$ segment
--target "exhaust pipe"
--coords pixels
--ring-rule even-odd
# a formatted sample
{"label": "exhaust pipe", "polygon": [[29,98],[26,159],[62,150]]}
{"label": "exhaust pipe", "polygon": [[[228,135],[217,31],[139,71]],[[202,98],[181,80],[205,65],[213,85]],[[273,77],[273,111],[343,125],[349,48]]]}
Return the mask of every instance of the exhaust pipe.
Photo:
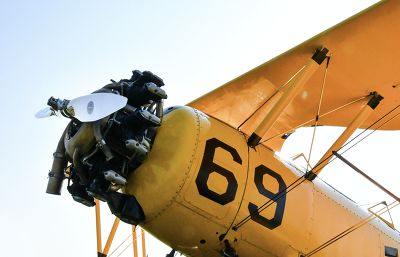
{"label": "exhaust pipe", "polygon": [[53,158],[54,157],[52,166],[51,170],[48,175],[49,176],[49,180],[47,186],[46,193],[50,194],[59,195],[61,194],[61,191],[62,183],[65,177],[64,175],[64,171],[67,166],[68,162],[65,155],[65,150],[64,139],[68,126],[67,127],[64,131],[58,143],[56,150],[53,154]]}

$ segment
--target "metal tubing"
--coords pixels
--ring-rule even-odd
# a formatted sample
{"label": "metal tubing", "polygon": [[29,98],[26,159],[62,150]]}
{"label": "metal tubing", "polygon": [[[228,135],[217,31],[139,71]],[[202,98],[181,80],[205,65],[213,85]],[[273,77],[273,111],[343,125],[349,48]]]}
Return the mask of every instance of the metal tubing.
{"label": "metal tubing", "polygon": [[379,103],[383,98],[376,93],[374,93],[367,104],[365,105],[354,119],[345,130],[327,151],[317,163],[312,170],[307,173],[305,177],[311,182],[323,169],[329,162],[332,158],[333,154],[331,153],[341,148],[354,132],[367,118],[373,111]]}
{"label": "metal tubing", "polygon": [[156,115],[159,119],[160,118],[161,123],[163,119],[163,101],[161,100],[158,104],[157,102],[156,109]]}
{"label": "metal tubing", "polygon": [[397,201],[400,202],[400,198],[387,189],[372,178],[362,171],[357,167],[346,159],[341,155],[335,151],[333,151],[333,154],[342,161],[349,166],[355,171],[357,172],[383,191]]}
{"label": "metal tubing", "polygon": [[114,158],[114,157],[110,149],[106,143],[101,132],[101,126],[102,120],[99,120],[92,123],[92,127],[94,136],[97,142],[97,147],[99,147],[103,152],[105,156],[107,161],[108,161]]}
{"label": "metal tubing", "polygon": [[100,203],[98,199],[95,199],[95,203],[96,203],[95,207],[96,221],[96,230],[97,246],[97,250],[98,254],[102,254],[102,245],[101,232],[101,228],[100,211]]}
{"label": "metal tubing", "polygon": [[128,104],[122,109],[125,111],[132,113],[136,111],[138,109]]}
{"label": "metal tubing", "polygon": [[142,238],[142,256],[145,257],[146,257],[146,251],[145,236],[145,232],[143,228],[141,228]]}
{"label": "metal tubing", "polygon": [[133,251],[134,257],[138,257],[138,250],[137,241],[136,226],[132,225],[132,233],[133,247]]}
{"label": "metal tubing", "polygon": [[108,238],[105,245],[103,252],[104,255],[108,255],[109,250],[113,241],[114,237],[118,227],[120,220],[117,216],[115,219],[112,227]]}
{"label": "metal tubing", "polygon": [[[326,57],[327,50],[325,48],[322,50],[318,50],[310,60],[289,80],[284,88],[284,93],[266,116],[251,135],[248,140],[248,145],[251,147],[255,147],[260,141],[262,137],[273,125],[288,105],[301,90],[307,81],[308,81],[318,68],[320,64]],[[322,61],[314,59],[316,55],[322,55],[323,57]]]}

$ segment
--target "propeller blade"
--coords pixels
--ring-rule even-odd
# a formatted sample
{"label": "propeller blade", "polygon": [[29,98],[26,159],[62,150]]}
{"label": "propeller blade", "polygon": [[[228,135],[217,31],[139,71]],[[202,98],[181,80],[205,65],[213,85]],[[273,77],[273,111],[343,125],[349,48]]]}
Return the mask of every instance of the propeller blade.
{"label": "propeller blade", "polygon": [[99,120],[121,109],[126,106],[128,100],[126,97],[111,93],[96,93],[88,95],[82,96],[74,99],[69,102],[67,108],[67,112],[69,113],[82,122],[90,122],[94,121]]}
{"label": "propeller blade", "polygon": [[38,111],[35,115],[36,118],[41,119],[39,118],[44,118],[49,117],[55,115],[54,111],[49,107],[47,107],[43,109]]}

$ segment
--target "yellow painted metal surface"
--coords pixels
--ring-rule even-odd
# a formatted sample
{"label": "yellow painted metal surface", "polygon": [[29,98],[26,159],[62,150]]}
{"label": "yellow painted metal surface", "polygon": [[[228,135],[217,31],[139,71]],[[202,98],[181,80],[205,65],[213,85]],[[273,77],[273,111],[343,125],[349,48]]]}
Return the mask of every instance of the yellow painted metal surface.
{"label": "yellow painted metal surface", "polygon": [[146,257],[147,256],[146,253],[146,244],[145,237],[145,233],[142,227],[141,229],[141,234],[142,250],[142,257]]}
{"label": "yellow painted metal surface", "polygon": [[281,114],[288,106],[295,96],[299,94],[304,86],[310,78],[316,72],[319,67],[318,63],[310,58],[306,64],[287,82],[284,88],[284,92],[279,100],[273,107],[270,111],[257,127],[254,133],[261,137],[263,137],[267,131],[271,128]]}
{"label": "yellow painted metal surface", "polygon": [[[354,118],[353,113],[360,110],[362,103],[355,100],[365,96],[374,91],[378,92],[386,98],[373,114],[360,127],[367,127],[397,105],[400,94],[400,74],[398,70],[400,66],[400,24],[398,20],[400,16],[400,1],[396,0],[381,1],[381,2],[367,10],[327,30],[218,88],[211,92],[193,101],[189,105],[227,123],[236,128],[247,119],[249,119],[240,129],[249,136],[256,127],[271,109],[273,97],[281,88],[306,62],[310,58],[317,48],[324,46],[332,53],[326,84],[319,123],[321,125],[346,126]],[[310,126],[314,124],[315,114],[318,107],[320,90],[325,71],[324,67],[320,67],[304,88],[286,109],[268,133],[262,139],[267,140],[264,144],[274,149],[279,149],[284,140],[279,136],[283,133],[287,133],[299,126]],[[400,129],[400,120],[396,119],[379,129],[396,130]],[[350,103],[346,108],[337,109]]]}
{"label": "yellow painted metal surface", "polygon": [[[188,107],[184,107],[164,116],[163,124],[158,131],[156,140],[147,159],[129,178],[129,187],[126,192],[135,196],[143,208],[147,220],[142,226],[157,237],[168,244],[174,246],[179,251],[200,256],[211,249],[215,253],[215,249],[219,249],[221,243],[218,239],[219,235],[225,233],[233,220],[239,205],[240,199],[244,192],[244,182],[246,178],[247,150],[245,138],[239,133],[222,123],[209,119],[202,114]],[[240,153],[243,166],[233,161],[231,155],[221,149],[216,149],[215,153],[217,157],[216,164],[234,170],[235,174],[240,178],[233,203],[221,205],[199,195],[195,180],[203,157],[206,137],[212,138],[216,136],[221,137],[228,141],[239,142],[231,148],[236,147]],[[227,182],[219,174],[210,174],[209,181],[202,184],[217,192],[223,189]]]}
{"label": "yellow painted metal surface", "polygon": [[138,257],[138,252],[137,239],[136,226],[132,225],[132,237],[133,251],[133,255],[134,257]]}
{"label": "yellow painted metal surface", "polygon": [[[188,107],[181,107],[165,115],[162,125],[159,129],[152,150],[145,162],[131,174],[126,192],[135,196],[143,208],[146,218],[142,226],[149,232],[178,251],[190,256],[218,257],[225,246],[221,236],[227,233],[223,238],[229,241],[240,257],[297,257],[301,254],[307,254],[328,240],[361,221],[370,214],[360,210],[355,204],[330,187],[317,179],[312,182],[306,181],[288,193],[282,201],[274,199],[279,190],[287,187],[303,174],[281,161],[271,150],[260,144],[254,149],[247,147],[246,141],[242,133],[217,120]],[[400,234],[379,220],[375,219],[312,256],[318,257],[345,256],[359,256],[372,257],[383,256],[384,245],[400,248]],[[257,214],[254,210],[268,202],[272,205]],[[254,214],[243,223],[250,214]]]}
{"label": "yellow painted metal surface", "polygon": [[108,255],[110,248],[114,238],[116,232],[120,221],[121,220],[117,217],[116,217],[113,224],[107,240],[102,253],[105,255]]}
{"label": "yellow painted metal surface", "polygon": [[[245,254],[249,244],[258,248],[264,253],[258,256],[284,256],[283,253],[296,252],[297,257],[297,250],[302,251],[308,247],[311,227],[311,221],[313,214],[313,207],[312,203],[313,193],[313,183],[304,183],[277,201],[270,201],[273,195],[265,196],[258,191],[256,180],[256,174],[261,167],[270,173],[265,172],[260,184],[272,194],[277,194],[280,190],[279,185],[283,180],[286,187],[299,178],[299,176],[291,171],[277,159],[271,151],[263,146],[260,146],[250,150],[249,177],[244,200],[235,224],[239,224],[250,215],[249,205],[252,204],[260,208],[264,204],[269,202],[269,206],[260,212],[260,216],[271,221],[267,222],[272,225],[275,221],[279,221],[278,213],[283,207],[283,215],[280,226],[269,228],[251,219],[239,227],[237,231],[242,235],[242,240],[248,244],[241,245],[238,249],[241,253]],[[280,182],[279,177],[282,179]]]}
{"label": "yellow painted metal surface", "polygon": [[96,235],[97,251],[98,253],[102,253],[102,244],[101,231],[101,227],[100,210],[100,201],[97,199],[95,199],[95,208],[96,226]]}
{"label": "yellow painted metal surface", "polygon": [[[284,85],[307,61],[318,47],[325,46],[332,54],[318,125],[346,126],[362,108],[366,96],[371,92],[376,91],[385,97],[381,104],[360,126],[366,127],[397,105],[400,94],[399,56],[400,34],[400,2],[396,0],[387,0],[322,33],[189,104],[213,117],[209,117],[190,107],[183,107],[170,111],[164,118],[149,156],[141,166],[130,175],[126,193],[134,195],[143,208],[146,218],[142,226],[161,240],[185,255],[199,257],[218,257],[225,248],[224,239],[232,246],[240,257],[296,257],[300,256],[333,257],[354,256],[383,257],[385,245],[400,249],[400,234],[372,215],[362,210],[353,202],[317,178],[312,182],[302,179],[302,173],[278,158],[271,149],[279,149],[284,140],[279,136],[298,127],[313,125],[318,104],[321,83],[325,71],[320,67],[306,84],[302,90],[285,109],[263,138],[265,142],[254,149],[247,146],[246,137],[252,133],[285,91]],[[395,120],[380,129],[400,129],[400,120]],[[289,192],[280,195],[295,182],[303,182]]]}
{"label": "yellow painted metal surface", "polygon": [[334,151],[338,151],[346,142],[359,127],[371,114],[374,110],[366,103],[364,106],[343,132],[338,138],[326,152],[320,159],[315,166],[313,171],[315,174],[319,174],[323,169],[330,161],[331,160],[333,155],[332,152]]}

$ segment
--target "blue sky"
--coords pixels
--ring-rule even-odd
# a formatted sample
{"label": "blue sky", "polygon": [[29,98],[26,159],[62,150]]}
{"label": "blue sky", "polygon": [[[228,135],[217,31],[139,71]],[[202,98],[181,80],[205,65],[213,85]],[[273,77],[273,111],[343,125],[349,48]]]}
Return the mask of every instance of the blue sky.
{"label": "blue sky", "polygon": [[[103,0],[73,1],[16,1],[0,1],[0,84],[2,89],[0,114],[3,120],[0,130],[0,154],[3,166],[1,173],[3,183],[0,189],[2,210],[0,214],[0,242],[3,256],[33,256],[37,257],[58,256],[95,256],[94,210],[75,203],[64,188],[62,196],[45,195],[48,171],[51,167],[53,151],[68,120],[59,118],[36,120],[33,114],[44,106],[50,96],[70,99],[87,94],[108,83],[111,78],[116,80],[129,77],[133,69],[150,70],[162,77],[166,84],[165,89],[169,96],[166,105],[184,104],[298,44],[372,4],[375,1],[319,1],[315,0],[295,1],[210,1],[107,1]],[[164,256],[168,248],[149,243],[149,256]],[[393,171],[396,167],[393,162],[387,169],[387,182],[395,181]],[[386,136],[389,143],[400,139],[397,133],[376,138],[378,143]],[[369,165],[380,164],[376,169],[382,169],[382,159],[378,157]],[[302,151],[291,145],[292,152]],[[123,238],[128,233],[126,229],[121,232]],[[130,250],[122,256],[132,256]],[[385,155],[392,159],[396,159],[395,155]]]}

